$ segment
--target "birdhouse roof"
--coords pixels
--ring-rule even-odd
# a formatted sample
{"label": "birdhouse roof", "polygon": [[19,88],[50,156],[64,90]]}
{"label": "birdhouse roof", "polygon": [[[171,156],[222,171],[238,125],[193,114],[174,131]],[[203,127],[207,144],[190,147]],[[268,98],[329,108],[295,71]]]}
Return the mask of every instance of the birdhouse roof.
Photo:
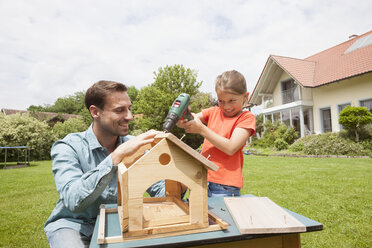
{"label": "birdhouse roof", "polygon": [[171,133],[161,133],[155,136],[156,139],[160,139],[165,138],[173,143],[178,146],[178,147],[197,160],[201,162],[202,165],[206,168],[211,170],[216,171],[218,170],[218,166],[213,163],[199,153],[183,142]]}

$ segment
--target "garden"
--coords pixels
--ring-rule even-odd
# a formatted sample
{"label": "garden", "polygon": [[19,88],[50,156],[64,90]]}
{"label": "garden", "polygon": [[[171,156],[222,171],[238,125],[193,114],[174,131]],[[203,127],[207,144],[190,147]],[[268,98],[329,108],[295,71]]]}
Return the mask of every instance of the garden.
{"label": "garden", "polygon": [[[279,205],[323,224],[324,230],[301,235],[302,247],[372,247],[372,130],[372,114],[364,107],[346,107],[340,114],[339,122],[344,127],[341,132],[308,135],[300,139],[297,131],[277,122],[262,123],[262,115],[257,116],[257,133],[261,134],[259,140],[256,135],[244,149],[245,157],[243,172],[244,176],[244,187],[241,193],[268,197]],[[52,164],[49,153],[53,142],[72,132],[79,132],[87,129],[91,122],[90,116],[83,104],[83,91],[74,95],[58,99],[53,106],[30,106],[29,110],[31,114],[0,115],[0,146],[12,146],[27,145],[31,150],[31,165],[23,168],[3,169],[0,161],[0,247],[49,247],[42,227],[55,206],[58,198],[52,174]],[[201,84],[196,82],[196,73],[180,66],[160,68],[153,84],[140,90],[131,87],[128,92],[133,103],[132,112],[141,116],[134,119],[130,127],[131,134],[138,134],[151,128],[160,130],[172,100],[181,92],[187,92],[192,96],[191,107],[193,113],[212,105],[211,95],[197,91]],[[32,111],[53,111],[63,113],[80,114],[83,118],[71,119],[53,126],[44,121],[33,118]],[[204,140],[198,135],[188,135],[183,141],[196,150]],[[169,75],[179,74],[178,92],[171,90],[175,80],[170,80]],[[16,153],[9,153],[9,161],[17,161]],[[175,128],[175,135],[181,137],[181,130]],[[7,164],[7,168],[12,168],[11,164]],[[154,101],[149,104],[148,99]]]}
{"label": "garden", "polygon": [[[325,230],[301,234],[303,248],[318,248],[331,247],[348,248],[352,247],[365,248],[372,246],[372,184],[372,159],[368,158],[303,158],[245,155],[244,174],[244,187],[242,193],[268,197],[279,205],[290,210],[322,223]],[[1,247],[49,247],[43,229],[43,225],[53,209],[58,198],[51,170],[51,161],[35,161],[28,167],[16,169],[8,169],[0,170],[0,241]]]}

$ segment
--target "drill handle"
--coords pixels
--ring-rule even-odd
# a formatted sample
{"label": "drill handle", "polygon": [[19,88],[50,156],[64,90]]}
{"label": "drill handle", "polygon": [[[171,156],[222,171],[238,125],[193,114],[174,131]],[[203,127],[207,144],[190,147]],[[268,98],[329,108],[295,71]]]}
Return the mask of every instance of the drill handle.
{"label": "drill handle", "polygon": [[189,121],[194,119],[192,114],[191,113],[191,109],[188,105],[187,107],[183,114],[181,119],[185,119],[189,120]]}

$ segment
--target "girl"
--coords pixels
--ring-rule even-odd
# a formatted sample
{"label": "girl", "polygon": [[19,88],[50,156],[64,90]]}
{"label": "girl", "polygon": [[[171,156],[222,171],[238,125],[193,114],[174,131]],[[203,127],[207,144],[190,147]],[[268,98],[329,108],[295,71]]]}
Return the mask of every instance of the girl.
{"label": "girl", "polygon": [[208,171],[208,197],[219,196],[240,196],[240,190],[243,186],[243,178],[242,169],[244,160],[243,157],[243,148],[247,140],[255,131],[255,117],[250,111],[243,111],[243,105],[248,101],[249,92],[247,92],[245,77],[237,71],[233,70],[222,73],[217,77],[215,88],[218,99],[218,106],[208,108],[197,114],[193,114],[194,118],[192,121],[182,120],[178,121],[178,126],[185,129],[186,133],[198,133],[205,138],[201,154],[220,167],[217,171]]}

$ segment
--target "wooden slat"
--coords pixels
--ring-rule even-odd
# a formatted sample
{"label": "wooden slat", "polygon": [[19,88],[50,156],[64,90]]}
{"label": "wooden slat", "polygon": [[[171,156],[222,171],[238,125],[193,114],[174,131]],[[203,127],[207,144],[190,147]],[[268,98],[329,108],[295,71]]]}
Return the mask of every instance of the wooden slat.
{"label": "wooden slat", "polygon": [[129,241],[138,240],[149,239],[165,237],[180,235],[184,235],[198,233],[214,231],[222,230],[220,226],[218,224],[214,225],[210,225],[209,227],[205,228],[187,230],[174,232],[163,233],[147,235],[148,234],[141,236],[134,236],[130,237],[118,236],[106,237],[104,241],[105,244]]}
{"label": "wooden slat", "polygon": [[229,224],[219,217],[212,212],[210,211],[207,213],[209,214],[209,218],[216,223],[223,229],[227,229],[229,225]]}
{"label": "wooden slat", "polygon": [[294,217],[277,205],[267,197],[238,197],[228,198],[224,198],[225,203],[237,226],[242,234],[257,234],[280,233],[302,232],[306,232],[306,227]]}
{"label": "wooden slat", "polygon": [[105,241],[105,219],[106,215],[105,206],[103,203],[100,207],[100,217],[99,221],[98,234],[97,243],[99,244],[103,244]]}
{"label": "wooden slat", "polygon": [[169,217],[161,219],[156,219],[145,221],[144,220],[143,226],[144,224],[144,228],[160,226],[168,225],[173,224],[189,223],[189,217],[188,215],[184,215],[182,216]]}
{"label": "wooden slat", "polygon": [[121,236],[104,237],[103,241],[100,241],[104,243],[96,243],[101,244],[105,244],[123,242],[128,241],[148,239],[155,238],[166,237],[180,235],[184,235],[198,233],[214,231],[223,230],[227,228],[228,224],[221,219],[216,216],[211,212],[209,210],[209,217],[218,224],[210,225],[207,227],[198,227],[197,225],[183,224],[178,224],[174,225],[157,227],[153,228],[145,228],[144,230],[131,232],[130,231],[125,233]]}

